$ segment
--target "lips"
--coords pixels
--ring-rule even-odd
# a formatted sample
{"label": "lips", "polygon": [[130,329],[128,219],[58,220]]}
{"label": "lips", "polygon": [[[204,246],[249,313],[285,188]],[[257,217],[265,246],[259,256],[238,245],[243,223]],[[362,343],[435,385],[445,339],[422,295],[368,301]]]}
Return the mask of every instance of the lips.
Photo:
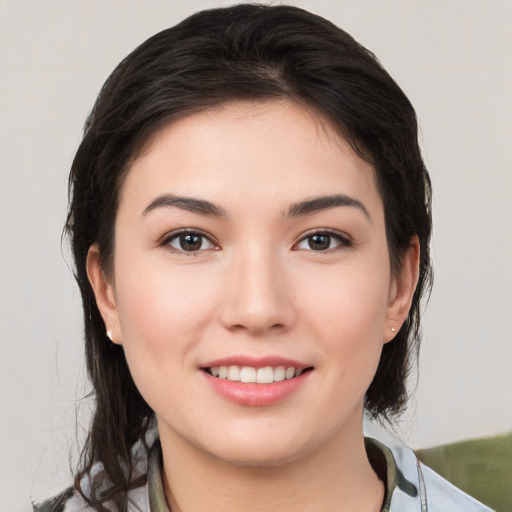
{"label": "lips", "polygon": [[278,357],[268,357],[255,359],[246,357],[220,359],[210,362],[200,367],[208,382],[216,392],[226,399],[241,405],[256,406],[266,406],[280,402],[298,390],[306,380],[313,368],[297,361]]}

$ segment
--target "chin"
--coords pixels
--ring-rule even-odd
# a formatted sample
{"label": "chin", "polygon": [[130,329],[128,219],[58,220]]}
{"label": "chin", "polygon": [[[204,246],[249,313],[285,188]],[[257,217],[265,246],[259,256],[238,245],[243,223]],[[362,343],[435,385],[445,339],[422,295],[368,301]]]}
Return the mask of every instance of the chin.
{"label": "chin", "polygon": [[263,445],[256,443],[250,446],[245,445],[236,447],[231,446],[229,450],[218,451],[211,454],[219,460],[227,464],[244,467],[273,467],[282,466],[295,460],[301,457],[301,452],[295,447],[275,446],[272,444]]}
{"label": "chin", "polygon": [[240,428],[234,431],[224,432],[217,439],[210,437],[206,445],[203,445],[203,450],[209,453],[215,458],[226,463],[239,466],[254,467],[264,467],[281,466],[299,459],[313,451],[322,443],[322,439],[312,439],[304,435],[307,428],[295,433],[283,426],[276,432],[276,428],[266,429],[262,427],[258,428]]}

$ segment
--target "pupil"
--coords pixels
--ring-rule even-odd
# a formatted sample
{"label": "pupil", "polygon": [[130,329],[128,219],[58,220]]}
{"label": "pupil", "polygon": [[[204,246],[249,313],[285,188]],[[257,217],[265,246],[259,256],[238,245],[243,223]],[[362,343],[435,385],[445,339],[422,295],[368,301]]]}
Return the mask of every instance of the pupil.
{"label": "pupil", "polygon": [[180,237],[180,244],[183,250],[187,251],[191,251],[200,250],[202,243],[201,235],[187,234]]}
{"label": "pupil", "polygon": [[308,242],[311,249],[316,250],[325,250],[329,248],[330,244],[330,235],[316,234],[309,237],[309,241]]}

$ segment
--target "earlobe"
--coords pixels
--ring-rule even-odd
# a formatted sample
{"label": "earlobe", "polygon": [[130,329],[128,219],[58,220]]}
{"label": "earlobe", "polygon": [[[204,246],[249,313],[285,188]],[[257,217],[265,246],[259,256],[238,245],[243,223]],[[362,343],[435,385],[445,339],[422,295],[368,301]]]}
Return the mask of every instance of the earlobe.
{"label": "earlobe", "polygon": [[410,309],[419,276],[420,247],[418,237],[414,236],[411,240],[410,244],[402,259],[400,274],[394,278],[390,289],[390,293],[386,323],[383,336],[384,343],[391,341],[400,329],[407,317]]}
{"label": "earlobe", "polygon": [[114,288],[112,282],[105,274],[101,266],[100,259],[100,252],[96,243],[90,247],[88,252],[86,266],[88,278],[94,293],[98,308],[105,324],[107,335],[113,343],[122,344],[121,333],[119,327],[118,311],[116,305]]}

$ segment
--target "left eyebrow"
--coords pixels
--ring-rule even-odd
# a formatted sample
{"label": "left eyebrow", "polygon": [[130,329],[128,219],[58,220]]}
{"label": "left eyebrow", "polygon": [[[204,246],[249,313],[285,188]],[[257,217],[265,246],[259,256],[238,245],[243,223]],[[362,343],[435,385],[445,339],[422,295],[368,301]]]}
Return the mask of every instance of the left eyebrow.
{"label": "left eyebrow", "polygon": [[316,197],[292,204],[286,214],[287,217],[298,217],[338,207],[352,207],[359,210],[371,221],[368,211],[362,202],[355,198],[342,194],[336,194],[336,195]]}

